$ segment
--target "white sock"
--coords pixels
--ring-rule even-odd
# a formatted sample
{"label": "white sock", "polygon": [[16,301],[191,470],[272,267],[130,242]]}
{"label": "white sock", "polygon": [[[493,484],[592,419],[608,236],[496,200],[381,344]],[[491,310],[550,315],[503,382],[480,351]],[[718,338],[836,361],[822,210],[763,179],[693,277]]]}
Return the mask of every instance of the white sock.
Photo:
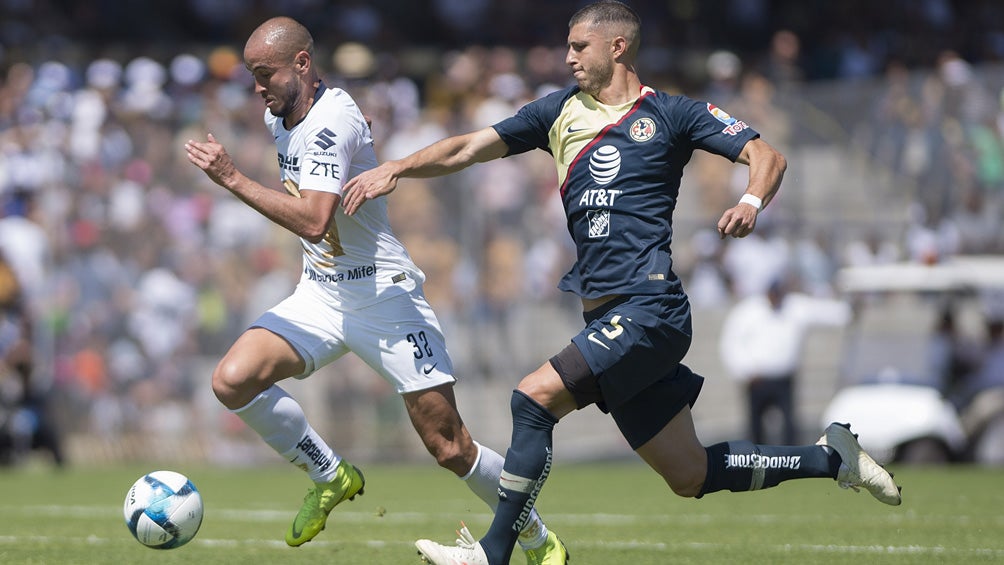
{"label": "white sock", "polygon": [[[498,505],[498,493],[500,476],[503,468],[504,458],[493,450],[475,442],[479,449],[478,455],[474,464],[471,469],[465,476],[461,477],[472,491],[490,507],[494,514]],[[519,536],[518,541],[522,549],[533,549],[539,547],[546,541],[548,530],[534,507],[526,524]]]}
{"label": "white sock", "polygon": [[280,387],[273,385],[258,395],[246,405],[233,411],[271,447],[288,461],[307,472],[312,480],[319,483],[330,482],[334,477],[341,458],[332,450],[308,423],[301,406]]}

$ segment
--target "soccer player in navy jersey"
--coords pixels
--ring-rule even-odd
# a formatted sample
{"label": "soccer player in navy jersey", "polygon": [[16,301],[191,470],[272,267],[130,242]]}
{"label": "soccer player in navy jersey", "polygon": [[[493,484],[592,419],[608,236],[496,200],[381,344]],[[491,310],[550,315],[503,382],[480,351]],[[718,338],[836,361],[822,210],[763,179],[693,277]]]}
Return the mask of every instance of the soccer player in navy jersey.
{"label": "soccer player in navy jersey", "polygon": [[891,476],[864,452],[846,425],[831,424],[815,446],[767,446],[737,440],[704,447],[696,436],[691,410],[704,380],[682,363],[692,338],[690,306],[679,279],[671,267],[672,218],[683,169],[695,150],[709,151],[749,167],[749,185],[738,203],[724,212],[716,225],[721,237],[745,237],[753,231],[759,210],[771,201],[781,183],[787,162],[747,124],[713,105],[659,92],[642,84],[633,66],[639,44],[640,21],[633,10],[618,1],[603,1],[586,6],[570,18],[566,60],[578,84],[528,103],[514,116],[485,129],[439,141],[400,160],[389,161],[352,179],[345,187],[344,209],[351,215],[367,200],[392,192],[399,178],[443,176],[477,163],[539,149],[550,152],[556,162],[560,192],[578,259],[558,287],[578,295],[583,303],[585,326],[569,345],[521,381],[511,396],[513,431],[500,481],[498,509],[487,535],[477,542],[464,527],[456,546],[444,546],[425,539],[415,543],[424,560],[438,564],[507,564],[519,531],[552,467],[552,428],[566,414],[592,404],[610,413],[629,444],[679,496],[698,497],[717,491],[750,491],[772,487],[788,479],[819,477],[835,478],[842,487],[863,487],[882,502],[897,506],[902,498]]}

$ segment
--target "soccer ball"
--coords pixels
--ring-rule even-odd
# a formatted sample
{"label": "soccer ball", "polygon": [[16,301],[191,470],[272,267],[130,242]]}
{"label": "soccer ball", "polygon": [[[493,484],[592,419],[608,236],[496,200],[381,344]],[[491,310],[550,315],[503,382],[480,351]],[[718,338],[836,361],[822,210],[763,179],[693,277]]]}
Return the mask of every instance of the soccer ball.
{"label": "soccer ball", "polygon": [[145,546],[158,549],[169,549],[179,547],[190,541],[199,530],[203,516],[203,504],[201,496],[195,486],[185,475],[171,471],[161,470],[149,473],[138,479],[128,491],[125,498],[123,511],[126,524],[133,536]]}

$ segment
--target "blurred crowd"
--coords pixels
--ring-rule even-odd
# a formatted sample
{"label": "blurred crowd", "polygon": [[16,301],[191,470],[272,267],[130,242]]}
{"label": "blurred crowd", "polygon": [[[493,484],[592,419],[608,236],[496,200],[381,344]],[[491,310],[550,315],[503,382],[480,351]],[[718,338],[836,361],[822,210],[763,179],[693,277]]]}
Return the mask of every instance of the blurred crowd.
{"label": "blurred crowd", "polygon": [[[448,135],[486,126],[512,114],[526,101],[568,84],[562,34],[574,2],[536,3],[532,10],[527,2],[429,0],[390,10],[381,2],[248,1],[192,1],[185,3],[122,3],[130,8],[95,17],[100,2],[1,2],[0,51],[0,252],[15,274],[22,306],[13,315],[29,319],[36,356],[31,377],[3,400],[1,425],[24,398],[48,397],[63,430],[109,437],[146,426],[195,426],[188,416],[197,390],[208,388],[207,359],[216,360],[253,318],[287,294],[299,277],[299,242],[204,177],[184,156],[183,143],[214,133],[248,176],[266,182],[279,178],[275,150],[262,122],[264,109],[240,60],[244,31],[279,11],[300,17],[314,31],[322,73],[329,84],[349,90],[371,121],[380,159],[397,158]],[[758,233],[742,240],[719,242],[713,223],[744,189],[743,176],[721,158],[696,155],[681,193],[674,253],[696,308],[726,308],[739,298],[763,290],[782,272],[793,274],[806,293],[832,297],[834,274],[843,265],[910,260],[933,262],[954,254],[1002,252],[1001,208],[1004,186],[1004,75],[994,63],[1004,58],[1004,33],[964,33],[1004,16],[1004,6],[994,2],[869,3],[876,20],[861,28],[836,25],[819,34],[806,2],[739,1],[638,3],[646,24],[642,77],[654,87],[711,101],[747,122],[789,157],[789,184],[761,217]],[[539,153],[485,164],[436,181],[409,181],[390,197],[391,223],[428,278],[425,292],[442,319],[460,373],[467,379],[513,379],[553,351],[540,351],[540,335],[569,336],[578,319],[577,302],[554,287],[573,259],[550,157]],[[957,49],[903,50],[918,40],[910,30],[940,28]],[[819,194],[868,204],[849,216]],[[161,27],[140,38],[137,20],[163,15]],[[49,10],[54,32],[36,34],[37,10]],[[898,34],[882,33],[898,6],[904,22]],[[819,154],[838,164],[836,174],[816,174]],[[781,5],[793,27],[776,31],[773,17]],[[436,29],[410,37],[407,17]],[[150,415],[167,407],[180,416],[150,423]],[[830,5],[834,23],[850,17],[850,8]],[[864,171],[862,183],[848,183],[850,164]],[[5,384],[15,372],[0,362]]]}

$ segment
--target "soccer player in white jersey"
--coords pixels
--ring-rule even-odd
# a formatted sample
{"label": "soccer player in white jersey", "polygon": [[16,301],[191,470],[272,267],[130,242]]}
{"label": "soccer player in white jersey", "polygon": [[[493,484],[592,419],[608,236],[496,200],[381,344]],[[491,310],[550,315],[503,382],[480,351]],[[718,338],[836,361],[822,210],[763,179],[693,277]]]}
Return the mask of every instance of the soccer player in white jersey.
{"label": "soccer player in white jersey", "polygon": [[[389,227],[385,198],[369,201],[351,218],[339,206],[344,182],[377,164],[367,120],[346,91],[325,86],[313,64],[313,41],[306,27],[287,17],[268,19],[250,35],[244,50],[245,65],[254,77],[255,90],[266,102],[265,122],[275,139],[283,189],[270,188],[242,174],[221,144],[210,133],[205,141],[189,140],[185,145],[188,159],[212,180],[267,217],[300,237],[303,249],[303,272],[293,294],[257,319],[238,339],[213,371],[212,386],[218,399],[292,464],[305,470],[314,482],[287,533],[286,542],[293,547],[308,542],[324,528],[329,513],[338,503],[364,493],[363,474],[333,450],[309,424],[300,405],[276,384],[287,378],[303,378],[351,350],[396,388],[423,443],[441,466],[454,472],[494,510],[498,504],[497,488],[503,463],[501,455],[473,441],[455,406],[453,368],[439,324],[422,291],[423,275]],[[548,530],[535,512],[520,538],[529,564],[566,564],[568,554],[557,536]]]}

